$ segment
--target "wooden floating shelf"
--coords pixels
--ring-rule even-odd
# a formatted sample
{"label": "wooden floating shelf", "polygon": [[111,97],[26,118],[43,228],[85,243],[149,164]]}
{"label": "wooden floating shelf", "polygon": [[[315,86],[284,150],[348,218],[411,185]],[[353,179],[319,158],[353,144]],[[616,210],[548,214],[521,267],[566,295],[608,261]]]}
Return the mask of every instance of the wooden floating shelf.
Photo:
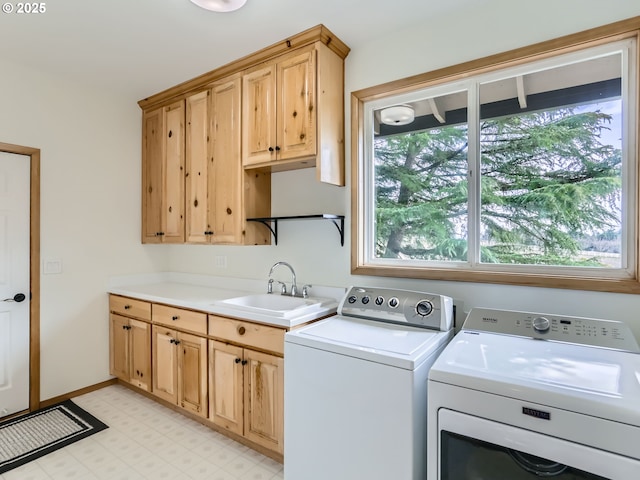
{"label": "wooden floating shelf", "polygon": [[327,214],[315,214],[311,215],[283,216],[247,218],[247,221],[257,222],[266,226],[271,232],[274,238],[275,244],[276,246],[278,243],[278,222],[284,220],[329,220],[335,225],[339,233],[341,246],[344,246],[344,222],[345,216],[343,215]]}

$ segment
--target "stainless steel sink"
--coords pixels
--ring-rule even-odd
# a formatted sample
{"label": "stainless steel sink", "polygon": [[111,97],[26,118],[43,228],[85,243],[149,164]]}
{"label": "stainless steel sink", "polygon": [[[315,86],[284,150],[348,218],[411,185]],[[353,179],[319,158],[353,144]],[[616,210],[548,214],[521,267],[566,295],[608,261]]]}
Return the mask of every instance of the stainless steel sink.
{"label": "stainless steel sink", "polygon": [[329,307],[337,302],[334,298],[315,297],[301,298],[275,294],[254,294],[217,301],[216,305],[241,311],[283,318],[292,318],[305,315]]}

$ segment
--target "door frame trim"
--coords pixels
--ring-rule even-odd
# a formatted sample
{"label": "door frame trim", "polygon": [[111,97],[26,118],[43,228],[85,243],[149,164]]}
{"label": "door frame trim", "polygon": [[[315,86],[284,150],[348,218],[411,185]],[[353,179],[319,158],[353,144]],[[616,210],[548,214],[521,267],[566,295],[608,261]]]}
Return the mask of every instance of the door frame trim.
{"label": "door frame trim", "polygon": [[29,411],[37,410],[40,406],[40,149],[0,142],[0,152],[19,154],[29,157],[30,161],[30,292],[31,296],[29,304],[30,308],[29,377]]}

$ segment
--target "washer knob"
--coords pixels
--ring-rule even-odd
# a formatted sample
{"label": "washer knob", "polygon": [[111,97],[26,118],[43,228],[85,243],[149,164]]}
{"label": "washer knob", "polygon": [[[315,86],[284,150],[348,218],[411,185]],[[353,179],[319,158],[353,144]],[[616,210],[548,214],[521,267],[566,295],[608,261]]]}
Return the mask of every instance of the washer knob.
{"label": "washer knob", "polygon": [[361,300],[362,303],[365,304],[365,305],[369,303],[370,299],[370,297],[368,296],[364,296]]}
{"label": "washer knob", "polygon": [[415,309],[417,314],[421,316],[427,316],[431,314],[433,310],[433,306],[431,302],[427,300],[421,300],[416,304]]}
{"label": "washer knob", "polygon": [[391,308],[395,308],[398,307],[399,303],[399,301],[397,297],[393,297],[389,299],[388,303]]}
{"label": "washer knob", "polygon": [[533,319],[532,325],[534,330],[538,332],[543,333],[549,330],[550,326],[550,321],[545,317],[537,317]]}
{"label": "washer knob", "polygon": [[381,296],[377,296],[375,300],[375,304],[378,306],[381,306],[384,302],[384,298]]}
{"label": "washer knob", "polygon": [[352,295],[348,297],[348,302],[351,304],[355,303],[357,301],[357,297],[354,295]]}

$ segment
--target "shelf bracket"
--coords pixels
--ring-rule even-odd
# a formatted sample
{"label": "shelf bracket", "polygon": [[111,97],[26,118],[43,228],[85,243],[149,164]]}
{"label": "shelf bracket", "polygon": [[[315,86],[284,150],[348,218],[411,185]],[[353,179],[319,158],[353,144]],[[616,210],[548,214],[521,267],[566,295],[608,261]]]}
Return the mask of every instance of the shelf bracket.
{"label": "shelf bracket", "polygon": [[317,219],[321,219],[330,220],[336,227],[339,233],[341,246],[344,246],[344,222],[345,218],[344,215],[326,214],[319,214],[315,215],[286,216],[272,217],[248,218],[245,220],[260,223],[269,229],[273,236],[275,245],[278,245],[278,221],[283,220],[294,220]]}
{"label": "shelf bracket", "polygon": [[[339,218],[331,219],[332,223],[335,225],[338,230],[340,236],[340,240],[341,246],[344,246],[344,216],[340,216]],[[337,220],[339,220],[340,224],[339,225]]]}
{"label": "shelf bracket", "polygon": [[275,245],[277,246],[278,242],[278,218],[248,218],[247,221],[254,221],[260,223],[268,228],[272,234],[274,238]]}

